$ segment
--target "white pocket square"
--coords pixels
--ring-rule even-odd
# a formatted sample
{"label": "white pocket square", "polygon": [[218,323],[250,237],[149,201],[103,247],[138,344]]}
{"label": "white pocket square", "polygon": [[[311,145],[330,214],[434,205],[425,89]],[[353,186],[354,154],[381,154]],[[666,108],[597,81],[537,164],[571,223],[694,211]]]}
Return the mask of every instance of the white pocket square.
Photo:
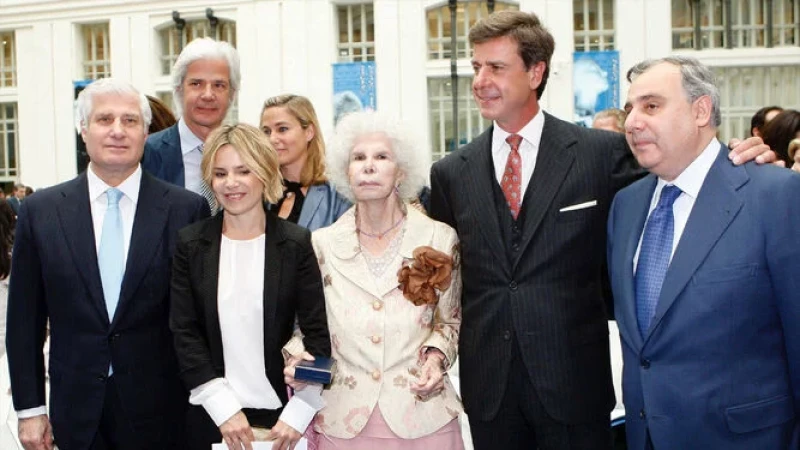
{"label": "white pocket square", "polygon": [[559,212],[565,212],[579,210],[588,208],[593,207],[597,205],[597,201],[595,200],[577,204],[565,207],[560,209]]}

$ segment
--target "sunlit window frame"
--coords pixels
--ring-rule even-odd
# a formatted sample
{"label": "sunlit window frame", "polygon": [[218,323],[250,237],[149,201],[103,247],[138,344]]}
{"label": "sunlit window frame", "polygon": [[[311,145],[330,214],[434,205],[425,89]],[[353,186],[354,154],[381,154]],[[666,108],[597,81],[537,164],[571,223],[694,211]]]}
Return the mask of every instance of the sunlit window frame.
{"label": "sunlit window frame", "polygon": [[[4,151],[0,153],[0,182],[12,182],[18,179],[19,148],[18,141],[19,137],[18,114],[17,102],[0,102],[0,141],[4,143]],[[12,144],[13,148],[8,148],[8,136],[13,132],[13,140]],[[7,110],[9,105],[13,105],[12,110],[13,117],[8,117]],[[13,154],[13,166],[9,163]]]}
{"label": "sunlit window frame", "polygon": [[[374,6],[372,2],[367,3],[349,4],[342,4],[336,5],[337,22],[337,28],[342,21],[343,13],[347,29],[345,34],[343,30],[337,30],[337,59],[339,63],[375,61],[374,22]],[[354,16],[354,12],[358,9],[360,13],[360,18],[361,40],[358,41],[354,40],[354,31],[355,27]],[[355,50],[360,50],[361,55],[355,55]],[[373,36],[373,40],[368,40],[369,35]]]}
{"label": "sunlit window frame", "polygon": [[[16,59],[15,36],[14,31],[0,31],[0,89],[5,88],[11,88],[16,87],[17,83],[16,68]],[[10,64],[6,64],[6,59],[10,59]],[[5,52],[8,47],[9,53]]]}
{"label": "sunlit window frame", "polygon": [[83,46],[83,63],[82,63],[84,79],[92,79],[94,80],[111,76],[110,53],[110,33],[109,22],[101,23],[84,24],[80,26],[81,30],[81,39]]}
{"label": "sunlit window frame", "polygon": [[[604,17],[606,6],[603,0],[573,0],[574,24],[583,23],[582,29],[575,27],[574,36],[575,52],[615,50],[615,24],[616,18],[615,14],[616,2],[612,0],[611,7],[611,11],[612,23],[611,28],[606,28],[604,22]],[[591,28],[591,22],[590,17],[592,11],[596,11],[596,21],[597,27]]]}

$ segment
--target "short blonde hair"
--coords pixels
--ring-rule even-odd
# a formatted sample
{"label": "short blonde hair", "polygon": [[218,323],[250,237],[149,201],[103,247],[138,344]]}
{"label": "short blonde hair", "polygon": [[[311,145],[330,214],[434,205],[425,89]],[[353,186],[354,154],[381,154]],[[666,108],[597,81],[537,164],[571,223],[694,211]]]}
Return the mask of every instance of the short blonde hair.
{"label": "short blonde hair", "polygon": [[260,118],[268,108],[283,107],[297,119],[303,129],[313,126],[314,136],[308,144],[306,152],[306,162],[301,172],[300,183],[304,186],[309,186],[313,184],[320,184],[326,181],[325,150],[325,145],[320,125],[313,105],[309,99],[303,96],[291,94],[285,94],[269,98],[265,101]]}
{"label": "short blonde hair", "polygon": [[223,125],[214,130],[205,141],[201,169],[203,180],[210,186],[212,185],[215,157],[220,148],[229,144],[237,153],[242,161],[255,175],[264,186],[263,199],[270,203],[276,203],[283,195],[282,177],[280,173],[277,153],[265,135],[256,127],[242,123],[233,125]]}

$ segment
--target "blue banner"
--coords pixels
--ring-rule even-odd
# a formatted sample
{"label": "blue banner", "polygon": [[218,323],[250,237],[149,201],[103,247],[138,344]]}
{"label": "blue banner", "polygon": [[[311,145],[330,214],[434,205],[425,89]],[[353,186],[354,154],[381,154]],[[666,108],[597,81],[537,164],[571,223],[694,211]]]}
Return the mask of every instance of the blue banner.
{"label": "blue banner", "polygon": [[350,112],[376,109],[376,68],[374,62],[357,62],[353,63],[333,63],[333,92],[334,126],[340,118]]}
{"label": "blue banner", "polygon": [[619,87],[619,51],[574,52],[573,81],[574,103],[574,122],[591,128],[594,115],[598,112],[610,108],[620,108]]}

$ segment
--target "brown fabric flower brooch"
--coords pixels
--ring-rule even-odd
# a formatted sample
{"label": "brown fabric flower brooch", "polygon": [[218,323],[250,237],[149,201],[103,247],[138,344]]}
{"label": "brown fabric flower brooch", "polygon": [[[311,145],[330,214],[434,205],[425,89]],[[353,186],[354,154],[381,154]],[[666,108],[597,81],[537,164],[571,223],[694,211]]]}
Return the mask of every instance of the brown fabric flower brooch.
{"label": "brown fabric flower brooch", "polygon": [[425,304],[436,305],[439,299],[439,292],[450,286],[453,264],[453,259],[448,255],[429,246],[420,246],[413,251],[413,259],[398,271],[398,281],[405,297],[417,306]]}

